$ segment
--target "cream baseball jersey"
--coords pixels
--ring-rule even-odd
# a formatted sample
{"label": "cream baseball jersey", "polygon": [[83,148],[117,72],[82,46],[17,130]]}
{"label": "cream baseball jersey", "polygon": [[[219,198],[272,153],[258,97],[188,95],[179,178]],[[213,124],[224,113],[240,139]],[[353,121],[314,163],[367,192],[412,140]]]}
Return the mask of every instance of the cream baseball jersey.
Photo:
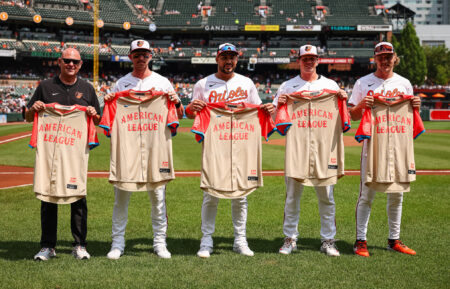
{"label": "cream baseball jersey", "polygon": [[198,99],[208,103],[224,102],[231,103],[236,103],[245,102],[255,104],[261,104],[261,100],[259,96],[256,88],[252,80],[235,72],[234,75],[230,80],[226,81],[219,79],[213,74],[200,80],[195,84],[192,99]]}
{"label": "cream baseball jersey", "polygon": [[231,199],[245,197],[263,184],[262,173],[261,135],[266,139],[275,131],[275,126],[271,117],[255,104],[241,103],[236,105],[223,103],[208,103],[206,107],[197,114],[191,131],[196,134],[196,140],[203,143],[202,150],[202,165],[201,188],[212,196]]}
{"label": "cream baseball jersey", "polygon": [[387,97],[394,97],[401,94],[406,95],[413,95],[413,89],[410,82],[405,78],[395,73],[392,77],[385,80],[381,79],[377,77],[372,73],[357,80],[353,89],[352,94],[349,100],[349,104],[355,106],[366,96],[368,95],[372,96],[377,94],[386,96]]}
{"label": "cream baseball jersey", "polygon": [[336,184],[338,178],[344,176],[344,152],[343,133],[351,128],[345,101],[336,96],[337,91],[324,89],[319,91],[304,91],[288,94],[288,101],[278,108],[276,119],[277,130],[283,135],[287,134],[286,141],[285,164],[285,175],[298,181],[307,186],[323,186]]}
{"label": "cream baseball jersey", "polygon": [[113,100],[105,103],[103,114],[100,126],[105,129],[105,134],[111,137],[111,150],[110,173],[109,181],[118,188],[127,191],[146,191],[153,190],[175,178],[172,155],[172,136],[176,136],[176,130],[179,124],[174,103],[169,100],[165,92],[151,90],[145,91],[126,90],[116,93]]}
{"label": "cream baseball jersey", "polygon": [[362,178],[365,185],[377,191],[386,192],[408,192],[410,189],[410,182],[415,180],[415,169],[413,140],[425,131],[418,109],[413,109],[410,100],[414,97],[411,95],[404,95],[386,96],[374,94],[374,106],[370,109],[365,110],[358,129],[355,136],[356,140],[360,142],[367,138],[368,142],[367,156],[365,159],[366,173]]}
{"label": "cream baseball jersey", "polygon": [[113,92],[118,92],[132,89],[138,91],[146,91],[150,90],[161,91],[166,92],[173,91],[173,87],[168,79],[153,71],[147,78],[143,79],[138,78],[133,76],[132,73],[129,73],[125,76],[119,79],[116,83],[113,89]]}
{"label": "cream baseball jersey", "polygon": [[36,154],[34,180],[34,190],[38,199],[47,202],[62,204],[66,204],[74,202],[86,196],[86,185],[89,154],[89,150],[98,145],[98,141],[95,127],[92,117],[86,114],[87,107],[78,105],[66,106],[53,103],[49,104],[45,104],[45,109],[39,113],[35,113],[32,134],[29,146],[36,149]]}

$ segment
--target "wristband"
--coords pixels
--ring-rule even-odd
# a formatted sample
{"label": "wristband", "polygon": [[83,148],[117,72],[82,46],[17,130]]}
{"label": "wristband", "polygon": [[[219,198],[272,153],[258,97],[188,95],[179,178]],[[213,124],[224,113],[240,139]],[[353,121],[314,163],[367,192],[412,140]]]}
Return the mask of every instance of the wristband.
{"label": "wristband", "polygon": [[179,102],[175,104],[175,106],[177,109],[180,108],[181,104],[181,102]]}

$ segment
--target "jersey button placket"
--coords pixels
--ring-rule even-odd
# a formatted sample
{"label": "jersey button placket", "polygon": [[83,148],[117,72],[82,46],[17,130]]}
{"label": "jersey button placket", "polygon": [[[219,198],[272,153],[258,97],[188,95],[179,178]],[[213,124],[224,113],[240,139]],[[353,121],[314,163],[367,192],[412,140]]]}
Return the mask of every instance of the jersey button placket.
{"label": "jersey button placket", "polygon": [[144,183],[146,180],[147,172],[146,168],[148,167],[146,164],[146,159],[147,161],[145,148],[146,146],[146,135],[143,135],[142,128],[142,120],[140,116],[141,108],[141,104],[139,104],[137,108],[138,112],[138,116],[139,130],[140,148],[141,168],[141,179]]}
{"label": "jersey button placket", "polygon": [[394,180],[394,166],[395,168],[394,159],[394,140],[393,135],[391,132],[391,125],[392,125],[390,121],[391,108],[392,107],[388,106],[387,113],[387,127],[388,133],[388,148],[389,172],[389,176],[390,180]]}
{"label": "jersey button placket", "polygon": [[53,158],[51,173],[51,178],[50,176],[51,182],[51,186],[50,190],[53,192],[57,192],[56,182],[57,180],[57,176],[58,166],[60,155],[60,146],[57,140],[58,140],[60,133],[60,129],[59,129],[63,124],[63,119],[62,115],[60,115],[58,121],[58,128],[56,132],[55,139],[56,140],[54,145]]}
{"label": "jersey button placket", "polygon": [[315,172],[315,168],[314,164],[315,160],[315,157],[317,153],[316,148],[316,142],[315,142],[313,137],[312,136],[314,132],[312,126],[310,125],[312,121],[311,113],[312,109],[312,103],[310,99],[308,107],[308,126],[309,140],[309,177],[313,177]]}
{"label": "jersey button placket", "polygon": [[230,141],[231,149],[231,165],[232,163],[231,170],[232,181],[231,184],[231,190],[235,190],[236,187],[237,189],[237,162],[239,153],[238,152],[238,146],[236,145],[236,141],[233,137],[233,122],[235,121],[235,117],[233,113],[230,116],[230,133],[231,143]]}

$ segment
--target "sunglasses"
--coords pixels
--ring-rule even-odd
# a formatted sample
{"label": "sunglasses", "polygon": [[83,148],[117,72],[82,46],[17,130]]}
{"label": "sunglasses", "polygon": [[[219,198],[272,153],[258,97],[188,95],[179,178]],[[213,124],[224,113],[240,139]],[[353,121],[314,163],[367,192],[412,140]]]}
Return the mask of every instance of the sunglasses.
{"label": "sunglasses", "polygon": [[133,59],[137,59],[141,57],[141,56],[145,58],[146,59],[147,59],[151,56],[149,54],[141,53],[137,53],[139,54],[134,54],[133,57]]}
{"label": "sunglasses", "polygon": [[63,62],[66,64],[70,64],[71,62],[75,65],[77,65],[82,61],[80,60],[74,59],[62,58]]}
{"label": "sunglasses", "polygon": [[220,45],[218,49],[218,53],[224,52],[228,51],[237,52],[237,51],[236,47],[233,44],[227,43]]}
{"label": "sunglasses", "polygon": [[387,45],[381,45],[377,47],[376,46],[374,53],[375,51],[375,55],[376,54],[383,52],[391,52],[391,54],[394,50],[395,49],[391,46]]}

